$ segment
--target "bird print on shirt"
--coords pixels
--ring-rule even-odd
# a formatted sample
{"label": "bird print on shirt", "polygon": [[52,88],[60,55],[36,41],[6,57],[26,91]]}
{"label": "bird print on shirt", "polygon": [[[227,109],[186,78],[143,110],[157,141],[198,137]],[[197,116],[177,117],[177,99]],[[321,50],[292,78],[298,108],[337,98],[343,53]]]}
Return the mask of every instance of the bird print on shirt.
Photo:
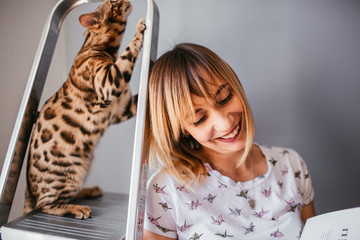
{"label": "bird print on shirt", "polygon": [[249,227],[244,227],[245,229],[245,234],[244,232],[245,235],[249,233],[254,232],[254,229],[255,225],[254,227],[253,222],[251,222]]}
{"label": "bird print on shirt", "polygon": [[240,216],[241,212],[242,209],[235,208],[233,211],[233,209],[229,207],[230,213],[229,215],[232,215],[236,217]]}
{"label": "bird print on shirt", "polygon": [[160,225],[156,225],[156,227],[162,231],[163,233],[172,232],[176,232],[176,230],[172,230],[161,226]]}
{"label": "bird print on shirt", "polygon": [[268,189],[264,189],[262,192],[263,196],[266,198],[270,197],[271,193],[271,185]]}
{"label": "bird print on shirt", "polygon": [[157,194],[158,193],[168,195],[164,190],[164,189],[166,186],[166,185],[163,187],[159,187],[157,183],[155,183],[154,185],[153,183],[153,188]]}
{"label": "bird print on shirt", "polygon": [[301,204],[297,203],[296,204],[294,198],[292,198],[288,201],[285,200],[286,204],[286,211],[289,212],[295,212],[297,207]]}
{"label": "bird print on shirt", "polygon": [[194,235],[188,240],[199,240],[200,238],[203,234],[203,233],[199,235],[198,233],[194,233]]}
{"label": "bird print on shirt", "polygon": [[179,230],[179,231],[183,232],[190,228],[190,227],[194,225],[192,224],[186,224],[186,220],[185,219],[184,225],[181,226],[177,225],[177,226]]}
{"label": "bird print on shirt", "polygon": [[161,216],[156,218],[148,214],[148,220],[164,233],[171,232],[175,232],[175,230],[172,230],[164,227],[160,225],[158,221],[161,217]]}
{"label": "bird print on shirt", "polygon": [[183,186],[176,186],[176,189],[180,191],[181,192],[185,193],[189,193],[189,192],[185,187],[185,185],[181,185]]}
{"label": "bird print on shirt", "polygon": [[227,188],[227,185],[224,184],[219,181],[218,180],[219,184],[218,188]]}
{"label": "bird print on shirt", "polygon": [[286,154],[289,154],[289,151],[285,149],[284,149],[282,153],[284,157]]}
{"label": "bird print on shirt", "polygon": [[263,207],[262,210],[258,212],[255,211],[255,213],[253,215],[259,218],[264,218],[262,217],[271,211],[267,211],[263,210]]}
{"label": "bird print on shirt", "polygon": [[282,171],[282,176],[284,176],[289,173],[288,172],[289,169],[287,165],[285,165]]}
{"label": "bird print on shirt", "polygon": [[208,202],[212,204],[217,195],[214,195],[208,194],[208,196],[204,198],[203,199],[203,200],[207,200]]}
{"label": "bird print on shirt", "polygon": [[215,235],[219,236],[223,238],[234,237],[233,235],[228,235],[226,229],[224,233],[216,233]]}
{"label": "bird print on shirt", "polygon": [[280,229],[278,229],[269,235],[273,236],[271,237],[278,238],[282,237],[285,235],[283,233],[278,230]]}
{"label": "bird print on shirt", "polygon": [[165,202],[160,202],[159,205],[162,205],[160,206],[164,209],[165,213],[168,209],[169,210],[173,208],[169,208],[168,204]]}
{"label": "bird print on shirt", "polygon": [[222,216],[220,215],[216,220],[215,218],[211,216],[212,220],[213,220],[212,224],[216,225],[220,225],[224,222],[225,222]]}
{"label": "bird print on shirt", "polygon": [[248,202],[249,206],[253,211],[255,209],[256,205],[256,201],[253,199],[249,199]]}
{"label": "bird print on shirt", "polygon": [[152,215],[148,215],[148,219],[151,223],[155,225],[159,225],[158,221],[161,217],[161,216],[156,218],[151,216]]}
{"label": "bird print on shirt", "polygon": [[277,162],[278,161],[273,158],[271,158],[270,160],[269,158],[269,162],[274,166],[276,165]]}
{"label": "bird print on shirt", "polygon": [[191,203],[185,203],[188,205],[188,209],[191,210],[195,210],[196,209],[201,205],[203,204],[200,204],[199,200],[195,201],[197,202],[193,201],[189,202]]}
{"label": "bird print on shirt", "polygon": [[242,197],[246,199],[248,199],[247,193],[248,195],[248,190],[240,190],[242,191],[238,194],[235,195],[238,197]]}

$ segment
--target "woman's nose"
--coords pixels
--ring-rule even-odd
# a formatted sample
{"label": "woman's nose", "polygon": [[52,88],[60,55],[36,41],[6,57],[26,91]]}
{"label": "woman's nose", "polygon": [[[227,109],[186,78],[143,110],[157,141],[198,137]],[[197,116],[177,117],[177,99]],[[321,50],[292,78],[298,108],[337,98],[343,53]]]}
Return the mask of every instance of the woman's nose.
{"label": "woman's nose", "polygon": [[231,130],[233,123],[230,114],[228,114],[224,111],[221,109],[213,109],[212,113],[210,114],[212,115],[211,120],[213,124],[213,126],[216,131],[227,133],[227,131]]}

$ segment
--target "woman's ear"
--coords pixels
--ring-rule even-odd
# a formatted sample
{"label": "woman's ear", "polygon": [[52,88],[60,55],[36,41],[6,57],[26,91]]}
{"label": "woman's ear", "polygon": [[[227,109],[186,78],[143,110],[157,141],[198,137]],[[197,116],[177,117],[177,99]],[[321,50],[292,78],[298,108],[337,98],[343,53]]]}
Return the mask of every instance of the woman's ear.
{"label": "woman's ear", "polygon": [[200,143],[189,134],[188,137],[190,145],[190,148],[193,150],[200,150],[201,148],[201,147]]}

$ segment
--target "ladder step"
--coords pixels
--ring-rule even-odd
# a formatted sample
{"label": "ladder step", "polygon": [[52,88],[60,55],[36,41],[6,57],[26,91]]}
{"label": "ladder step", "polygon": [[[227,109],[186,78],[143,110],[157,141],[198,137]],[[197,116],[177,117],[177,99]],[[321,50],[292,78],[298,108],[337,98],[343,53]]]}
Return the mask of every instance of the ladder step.
{"label": "ladder step", "polygon": [[1,236],[3,240],[16,240],[20,239],[27,240],[39,239],[48,240],[60,239],[103,240],[118,240],[125,236],[128,205],[128,194],[105,193],[102,197],[91,199],[76,199],[72,203],[91,206],[92,212],[92,218],[81,220],[73,218],[49,215],[34,211],[11,222],[1,227]]}

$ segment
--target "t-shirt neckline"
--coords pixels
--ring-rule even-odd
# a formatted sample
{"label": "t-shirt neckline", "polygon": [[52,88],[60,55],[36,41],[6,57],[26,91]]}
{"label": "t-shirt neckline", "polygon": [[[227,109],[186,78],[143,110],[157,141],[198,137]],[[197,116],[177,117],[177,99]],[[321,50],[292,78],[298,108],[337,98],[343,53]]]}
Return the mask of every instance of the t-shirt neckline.
{"label": "t-shirt neckline", "polygon": [[268,177],[272,169],[272,165],[268,162],[270,158],[265,148],[261,146],[257,145],[260,149],[263,155],[265,156],[265,160],[267,164],[268,168],[267,172],[262,175],[255,177],[254,179],[242,182],[240,181],[235,181],[229,177],[222,174],[218,171],[212,168],[209,163],[204,163],[204,165],[209,175],[212,176],[217,179],[219,183],[224,184],[223,186],[237,188],[244,189],[248,189],[253,188],[259,185],[265,181]]}

